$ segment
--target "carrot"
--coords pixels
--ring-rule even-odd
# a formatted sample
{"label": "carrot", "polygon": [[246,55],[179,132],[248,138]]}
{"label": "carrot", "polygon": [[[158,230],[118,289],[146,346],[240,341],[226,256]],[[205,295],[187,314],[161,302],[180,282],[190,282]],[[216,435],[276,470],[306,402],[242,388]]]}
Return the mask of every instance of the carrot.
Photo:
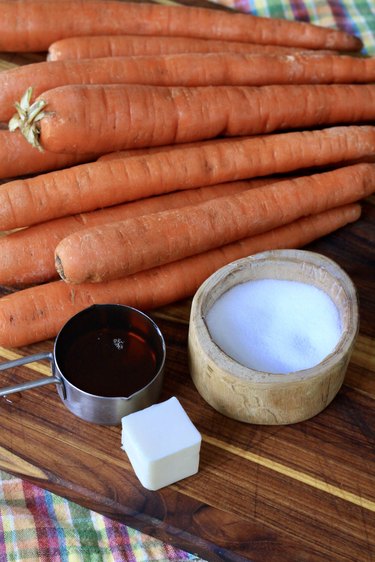
{"label": "carrot", "polygon": [[182,53],[166,55],[122,57],[61,61],[44,61],[4,70],[0,75],[0,121],[7,121],[14,111],[14,102],[20,98],[29,86],[33,86],[34,95],[38,96],[48,90],[69,84],[138,84],[160,86],[208,86],[229,85],[258,86],[274,84],[294,84],[367,83],[375,81],[375,57],[364,58],[330,54],[319,54],[309,55],[301,53],[286,55],[273,55],[226,53]]}
{"label": "carrot", "polygon": [[[207,141],[198,141],[190,143],[178,144],[160,146],[141,148],[129,149],[112,152],[100,155],[97,159],[98,162],[108,161],[136,156],[143,156],[157,153],[170,152],[174,150],[179,150],[183,147],[192,147],[207,146]],[[349,160],[345,160],[345,165],[363,163],[375,163],[375,154],[370,156],[366,155],[362,157]],[[274,178],[282,179],[286,177],[278,175],[279,176],[271,176]],[[288,177],[292,177],[292,174],[287,174]],[[260,180],[266,178],[258,178]]]}
{"label": "carrot", "polygon": [[197,146],[179,147],[173,150],[148,155],[120,158],[109,161],[93,162],[47,173],[31,178],[14,180],[3,185],[0,191],[0,230],[9,230],[72,214],[88,211],[162,193],[263,176],[290,172],[316,166],[325,166],[375,154],[375,127],[365,126],[346,126],[312,131],[292,132],[238,139],[225,139],[202,142]]}
{"label": "carrot", "polygon": [[0,179],[6,179],[58,169],[59,169],[96,159],[98,155],[90,154],[67,153],[59,154],[55,152],[45,151],[41,152],[34,149],[31,144],[27,142],[20,132],[12,133],[6,130],[0,130],[0,152],[1,156],[0,163]]}
{"label": "carrot", "polygon": [[118,278],[178,260],[251,236],[279,227],[310,214],[315,214],[337,206],[355,202],[375,192],[375,164],[359,164],[354,166],[288,180],[232,195],[225,196],[193,205],[146,215],[90,228],[69,235],[57,245],[55,253],[56,268],[61,278],[70,283],[100,282]]}
{"label": "carrot", "polygon": [[[357,123],[375,121],[375,85],[297,85],[252,87],[230,86],[188,88],[184,87],[160,87],[117,85],[64,86],[45,92],[26,113],[35,113],[37,117],[31,141],[34,145],[55,152],[101,153],[123,149],[188,142],[222,136],[235,136],[267,133],[283,129],[305,128],[338,123]],[[21,101],[21,115],[12,119],[10,127],[20,126],[26,137],[30,138],[30,119],[25,118],[25,102]],[[45,105],[42,114],[34,112],[34,106]]]}
{"label": "carrot", "polygon": [[31,227],[12,232],[0,238],[0,285],[17,286],[48,281],[58,277],[55,266],[54,255],[56,245],[67,235],[89,227],[141,215],[166,209],[175,208],[204,201],[213,198],[239,192],[280,180],[277,178],[259,178],[247,181],[235,182],[176,192],[144,199],[91,212],[66,217],[41,223]]}
{"label": "carrot", "polygon": [[126,304],[144,310],[150,310],[192,296],[203,281],[217,269],[236,259],[270,249],[301,247],[359,218],[360,212],[360,205],[349,205],[304,218],[266,233],[242,240],[214,250],[107,283],[74,285],[70,285],[60,280],[18,291],[0,299],[0,346],[19,347],[54,337],[69,318],[74,314],[95,303],[113,303]]}
{"label": "carrot", "polygon": [[[134,156],[142,156],[157,153],[176,150],[181,149],[181,147],[196,146],[200,145],[199,140],[191,143],[176,144],[160,146],[149,147],[128,149],[124,149],[103,154],[98,157],[97,161],[101,162],[124,158]],[[204,146],[205,141],[202,141]]]}
{"label": "carrot", "polygon": [[50,44],[59,39],[66,37],[88,35],[115,35],[124,34],[178,36],[208,38],[267,44],[273,44],[311,48],[324,48],[353,51],[361,49],[362,43],[359,39],[343,31],[330,29],[307,23],[260,17],[244,14],[194,7],[172,6],[92,0],[7,0],[0,2],[0,50],[19,52],[47,51]]}
{"label": "carrot", "polygon": [[[69,37],[57,41],[49,46],[47,60],[69,60],[108,57],[171,54],[191,52],[199,53],[218,52],[226,52],[272,54],[284,54],[302,50],[297,47],[288,47],[273,45],[267,45],[230,41],[225,41],[184,37],[174,37],[152,36],[145,37],[138,35],[109,35],[99,36],[91,36]],[[312,49],[311,53],[316,52]]]}

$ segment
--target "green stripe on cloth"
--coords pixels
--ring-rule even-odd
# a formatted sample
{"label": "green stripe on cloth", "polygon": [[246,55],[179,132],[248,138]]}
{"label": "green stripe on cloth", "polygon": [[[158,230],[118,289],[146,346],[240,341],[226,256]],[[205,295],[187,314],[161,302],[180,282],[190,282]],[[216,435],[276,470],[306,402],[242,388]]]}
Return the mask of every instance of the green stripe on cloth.
{"label": "green stripe on cloth", "polygon": [[202,561],[199,557],[163,543],[156,539],[87,509],[0,470],[0,562],[165,562]]}

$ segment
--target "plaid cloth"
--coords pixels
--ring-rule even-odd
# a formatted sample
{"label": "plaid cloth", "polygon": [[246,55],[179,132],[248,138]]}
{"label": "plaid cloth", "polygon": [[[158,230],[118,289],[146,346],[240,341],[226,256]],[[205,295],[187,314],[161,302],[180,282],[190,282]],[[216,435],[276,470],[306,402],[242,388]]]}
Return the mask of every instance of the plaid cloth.
{"label": "plaid cloth", "polygon": [[0,470],[0,562],[142,562],[199,561],[199,558],[163,543],[151,537],[64,499],[40,488],[24,480],[11,476]]}
{"label": "plaid cloth", "polygon": [[[156,562],[202,560],[193,555],[174,548],[140,532],[93,512],[22,480],[0,471],[0,562],[124,562]],[[328,27],[339,28],[361,37],[365,47],[363,53],[375,56],[375,0],[217,0],[217,2],[247,12],[262,16],[308,21]]]}

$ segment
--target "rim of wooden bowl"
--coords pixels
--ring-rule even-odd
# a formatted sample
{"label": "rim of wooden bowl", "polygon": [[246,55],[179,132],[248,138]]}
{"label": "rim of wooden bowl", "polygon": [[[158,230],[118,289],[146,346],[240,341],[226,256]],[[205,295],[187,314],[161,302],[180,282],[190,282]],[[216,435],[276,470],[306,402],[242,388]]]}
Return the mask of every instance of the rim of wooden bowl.
{"label": "rim of wooden bowl", "polygon": [[[354,343],[359,328],[357,291],[351,279],[339,265],[331,259],[321,254],[306,250],[271,250],[236,260],[216,271],[200,286],[193,299],[191,311],[191,321],[195,322],[195,330],[198,335],[200,347],[210,360],[215,362],[217,366],[228,374],[245,381],[268,384],[277,382],[285,384],[316,377],[336,366],[340,361],[344,362]],[[329,279],[332,284],[332,291],[326,291],[338,307],[343,328],[343,333],[336,347],[318,364],[310,368],[285,374],[278,374],[255,370],[242,365],[222,351],[212,339],[204,319],[206,312],[222,294],[240,282],[265,278],[284,279],[309,283],[324,289],[324,281]],[[344,306],[340,302],[340,298],[344,298]],[[295,275],[287,274],[292,269]],[[274,269],[273,275],[267,274]]]}

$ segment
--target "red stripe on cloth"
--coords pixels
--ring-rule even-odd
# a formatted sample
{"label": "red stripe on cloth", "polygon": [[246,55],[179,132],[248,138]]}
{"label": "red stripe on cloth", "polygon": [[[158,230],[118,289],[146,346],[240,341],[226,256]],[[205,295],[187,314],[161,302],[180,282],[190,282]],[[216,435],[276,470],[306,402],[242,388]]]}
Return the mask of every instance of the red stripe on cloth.
{"label": "red stripe on cloth", "polygon": [[26,506],[35,521],[35,528],[38,544],[38,551],[40,562],[50,562],[61,553],[61,543],[57,529],[55,525],[51,519],[51,515],[46,501],[47,493],[42,489],[33,485],[24,479],[22,483],[25,499]]}

